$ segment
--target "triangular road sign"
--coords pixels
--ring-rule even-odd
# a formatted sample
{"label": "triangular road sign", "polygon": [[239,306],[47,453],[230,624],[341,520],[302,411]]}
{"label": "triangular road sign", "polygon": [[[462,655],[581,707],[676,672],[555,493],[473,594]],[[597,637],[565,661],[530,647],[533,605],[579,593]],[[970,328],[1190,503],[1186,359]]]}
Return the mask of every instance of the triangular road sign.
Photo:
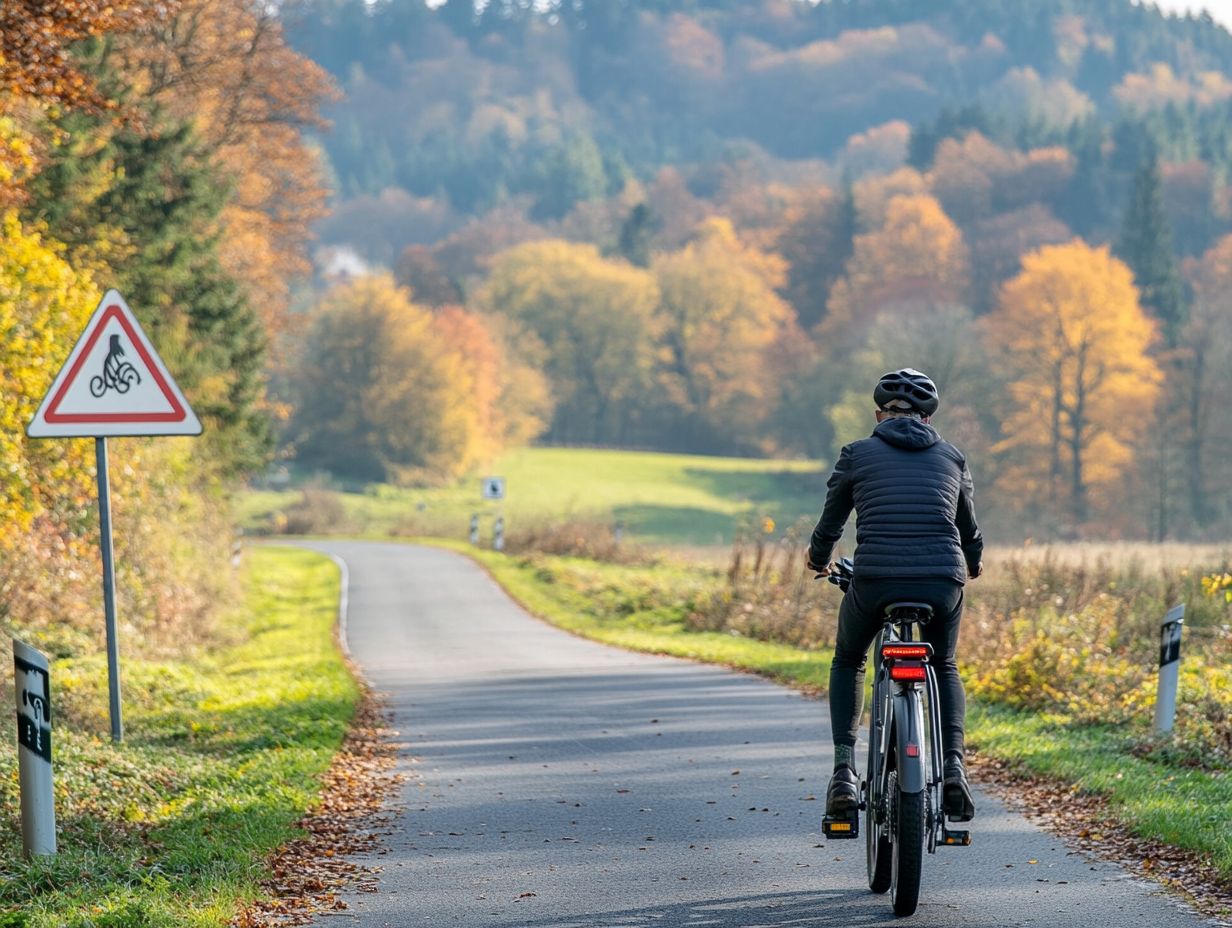
{"label": "triangular road sign", "polygon": [[117,291],[107,291],[26,430],[31,437],[92,437],[150,435],[200,435],[202,426],[126,303]]}

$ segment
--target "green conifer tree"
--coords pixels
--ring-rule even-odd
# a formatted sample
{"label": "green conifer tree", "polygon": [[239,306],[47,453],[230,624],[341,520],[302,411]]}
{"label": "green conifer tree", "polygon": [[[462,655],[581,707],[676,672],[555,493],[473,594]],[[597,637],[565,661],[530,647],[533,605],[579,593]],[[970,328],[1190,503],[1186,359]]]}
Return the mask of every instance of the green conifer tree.
{"label": "green conifer tree", "polygon": [[110,272],[99,284],[118,289],[136,313],[206,425],[206,442],[219,473],[233,478],[263,466],[272,447],[271,429],[264,407],[264,330],[240,285],[223,269],[218,257],[218,219],[228,192],[212,165],[199,152],[189,125],[163,123],[152,113],[145,128],[125,127],[109,136],[105,126],[90,115],[66,115],[68,146],[54,152],[32,187],[28,213],[46,223],[52,235],[82,253],[85,259],[106,264]]}
{"label": "green conifer tree", "polygon": [[1164,208],[1157,155],[1150,150],[1135,175],[1116,251],[1132,268],[1142,304],[1159,320],[1168,343],[1174,344],[1185,319],[1186,311],[1183,291],[1172,246],[1172,236]]}

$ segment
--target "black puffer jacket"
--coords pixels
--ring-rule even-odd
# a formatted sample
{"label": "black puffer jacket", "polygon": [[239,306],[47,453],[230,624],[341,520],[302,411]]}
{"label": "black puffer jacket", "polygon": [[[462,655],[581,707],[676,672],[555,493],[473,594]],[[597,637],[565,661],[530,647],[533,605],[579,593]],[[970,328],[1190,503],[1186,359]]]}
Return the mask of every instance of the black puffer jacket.
{"label": "black puffer jacket", "polygon": [[824,510],[811,538],[810,560],[819,566],[828,563],[853,506],[857,515],[855,573],[866,578],[951,578],[963,583],[982,558],[983,540],[974,516],[972,480],[961,451],[939,437],[933,426],[913,418],[888,418],[877,425],[872,436],[844,446],[830,478]]}

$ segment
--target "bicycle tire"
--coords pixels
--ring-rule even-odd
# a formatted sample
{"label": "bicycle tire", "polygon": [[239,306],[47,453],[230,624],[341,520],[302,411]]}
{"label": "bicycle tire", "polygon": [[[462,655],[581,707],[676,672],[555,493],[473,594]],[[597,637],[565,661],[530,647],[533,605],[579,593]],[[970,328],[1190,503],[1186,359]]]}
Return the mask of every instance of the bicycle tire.
{"label": "bicycle tire", "polygon": [[866,862],[869,887],[872,892],[882,894],[888,891],[891,885],[892,847],[888,835],[889,823],[885,815],[879,825],[877,821],[877,806],[882,799],[877,792],[877,785],[880,781],[880,771],[877,764],[877,757],[881,734],[875,720],[870,729],[867,789],[865,815],[866,843]]}
{"label": "bicycle tire", "polygon": [[895,835],[892,857],[893,863],[891,893],[893,909],[897,916],[909,916],[915,912],[918,904],[922,873],[925,835],[925,798],[923,792],[905,793],[898,791],[894,797]]}

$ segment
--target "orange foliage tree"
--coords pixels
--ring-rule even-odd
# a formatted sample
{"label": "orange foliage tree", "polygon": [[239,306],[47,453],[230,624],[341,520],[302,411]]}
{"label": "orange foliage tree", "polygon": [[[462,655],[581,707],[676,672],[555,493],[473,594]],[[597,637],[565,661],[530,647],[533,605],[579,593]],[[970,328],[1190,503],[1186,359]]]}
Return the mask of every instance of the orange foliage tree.
{"label": "orange foliage tree", "polygon": [[871,321],[888,311],[906,313],[962,303],[968,290],[967,251],[960,231],[933,197],[925,195],[895,196],[886,206],[884,225],[874,231],[856,236],[853,253],[844,275],[831,289],[827,317],[819,329],[822,342],[837,338],[845,343],[850,336],[862,337]]}
{"label": "orange foliage tree", "polygon": [[1004,437],[992,450],[1003,457],[1002,487],[1026,504],[1055,502],[1064,509],[1057,514],[1079,528],[1090,520],[1092,490],[1121,486],[1134,459],[1134,442],[1143,416],[1149,415],[1160,390],[1161,371],[1149,352],[1158,333],[1139,304],[1131,270],[1104,247],[1094,248],[1076,239],[1068,244],[1046,246],[1023,257],[1023,270],[1003,287],[999,308],[985,319],[986,341],[1008,379],[1008,399],[1002,423]]}
{"label": "orange foliage tree", "polygon": [[116,103],[104,95],[73,59],[70,46],[82,40],[114,32],[130,30],[139,24],[164,15],[175,5],[171,2],[146,2],[142,0],[6,0],[0,7],[0,95],[9,94],[63,106],[97,109],[113,109]]}
{"label": "orange foliage tree", "polygon": [[205,150],[234,187],[223,213],[219,256],[226,270],[245,284],[269,331],[280,329],[287,306],[290,280],[310,272],[306,251],[312,223],[326,214],[326,194],[316,150],[305,141],[303,130],[323,127],[318,107],[337,93],[326,71],[288,46],[274,5],[250,0],[179,0],[171,14],[151,21],[120,45],[119,58],[137,93],[158,101],[172,116],[193,122]]}

